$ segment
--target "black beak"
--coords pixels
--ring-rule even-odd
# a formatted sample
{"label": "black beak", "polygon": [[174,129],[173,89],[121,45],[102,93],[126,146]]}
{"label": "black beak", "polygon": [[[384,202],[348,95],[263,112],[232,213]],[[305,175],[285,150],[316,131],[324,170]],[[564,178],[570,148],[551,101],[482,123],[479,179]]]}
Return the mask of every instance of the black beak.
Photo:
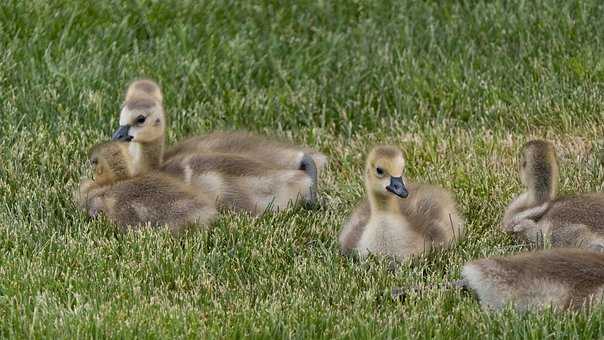
{"label": "black beak", "polygon": [[390,179],[390,183],[386,188],[386,190],[402,198],[406,198],[409,194],[403,182],[402,177],[392,177]]}
{"label": "black beak", "polygon": [[117,141],[124,141],[128,142],[132,140],[132,136],[129,135],[129,133],[130,125],[121,125],[116,132],[112,135],[112,140]]}

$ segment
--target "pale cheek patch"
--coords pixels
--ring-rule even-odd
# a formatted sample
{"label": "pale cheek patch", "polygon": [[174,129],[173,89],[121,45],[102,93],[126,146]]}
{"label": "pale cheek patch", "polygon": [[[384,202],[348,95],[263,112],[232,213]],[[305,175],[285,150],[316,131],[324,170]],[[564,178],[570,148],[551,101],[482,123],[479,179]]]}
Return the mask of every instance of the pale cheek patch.
{"label": "pale cheek patch", "polygon": [[383,179],[378,179],[377,184],[378,182],[378,191],[386,191],[386,187],[390,184],[390,180],[388,178],[384,177]]}
{"label": "pale cheek patch", "polygon": [[138,128],[131,127],[128,132],[128,135],[132,137],[132,141],[136,141],[137,139],[141,137],[141,134]]}
{"label": "pale cheek patch", "polygon": [[131,111],[124,107],[120,113],[119,125],[123,126],[124,125],[128,125],[130,121]]}

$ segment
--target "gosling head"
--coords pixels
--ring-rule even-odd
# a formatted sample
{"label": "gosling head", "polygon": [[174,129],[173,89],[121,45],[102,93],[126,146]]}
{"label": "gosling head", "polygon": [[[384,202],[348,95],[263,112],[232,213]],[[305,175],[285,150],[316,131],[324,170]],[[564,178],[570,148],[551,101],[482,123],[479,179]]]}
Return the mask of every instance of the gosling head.
{"label": "gosling head", "polygon": [[94,181],[99,185],[109,184],[118,181],[132,177],[132,164],[127,150],[126,143],[120,142],[107,142],[96,145],[92,148],[90,152],[89,160],[93,170]]}
{"label": "gosling head", "polygon": [[402,151],[394,146],[376,146],[370,153],[367,160],[366,171],[366,186],[368,191],[379,197],[384,197],[388,195],[394,195],[401,198],[405,198],[409,195],[403,179],[403,173],[405,162]]}
{"label": "gosling head", "polygon": [[157,84],[150,80],[136,80],[128,88],[125,101],[121,110],[119,122],[120,126],[117,131],[113,134],[112,139],[119,141],[143,143],[150,143],[160,141],[164,138],[166,120],[162,102],[163,98],[161,90]]}
{"label": "gosling head", "polygon": [[532,140],[524,145],[521,152],[520,163],[520,176],[522,184],[528,188],[534,191],[538,199],[551,199],[555,194],[558,175],[558,168],[557,159],[554,147],[550,142],[542,140]]}

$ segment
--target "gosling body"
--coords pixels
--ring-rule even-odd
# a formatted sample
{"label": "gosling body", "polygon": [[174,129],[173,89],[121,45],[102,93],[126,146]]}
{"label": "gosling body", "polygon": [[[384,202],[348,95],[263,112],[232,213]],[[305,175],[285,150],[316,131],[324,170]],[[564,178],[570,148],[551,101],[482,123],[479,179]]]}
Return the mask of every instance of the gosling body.
{"label": "gosling body", "polygon": [[316,194],[313,190],[313,178],[304,171],[300,170],[287,170],[271,167],[261,162],[234,154],[212,153],[198,154],[182,155],[169,159],[162,167],[163,172],[178,177],[195,188],[199,188],[211,195],[219,208],[237,211],[246,211],[254,215],[259,215],[269,210],[282,210],[297,203],[315,204],[316,200]]}
{"label": "gosling body", "polygon": [[279,167],[293,170],[304,169],[306,161],[305,156],[310,158],[314,161],[317,171],[321,171],[327,163],[327,158],[324,154],[308,148],[293,145],[247,132],[239,131],[219,132],[214,132],[204,136],[198,136],[189,138],[168,149],[164,158],[169,159],[180,154],[187,153],[209,153],[209,152],[234,154],[251,158],[274,167]]}
{"label": "gosling body", "polygon": [[462,285],[475,293],[484,309],[491,310],[500,310],[509,305],[518,311],[535,310],[540,310],[551,307],[558,310],[579,309],[601,303],[604,291],[604,254],[597,252],[579,249],[551,249],[542,251],[526,253],[518,255],[486,258],[473,261],[465,265],[462,272]]}
{"label": "gosling body", "polygon": [[447,247],[463,235],[464,222],[457,210],[455,202],[450,193],[439,187],[423,184],[408,184],[403,181],[404,160],[401,150],[391,146],[381,146],[374,149],[368,157],[366,169],[366,186],[368,198],[363,200],[343,227],[339,239],[342,250],[346,255],[354,251],[364,258],[370,253],[389,256],[401,260],[437,248]]}

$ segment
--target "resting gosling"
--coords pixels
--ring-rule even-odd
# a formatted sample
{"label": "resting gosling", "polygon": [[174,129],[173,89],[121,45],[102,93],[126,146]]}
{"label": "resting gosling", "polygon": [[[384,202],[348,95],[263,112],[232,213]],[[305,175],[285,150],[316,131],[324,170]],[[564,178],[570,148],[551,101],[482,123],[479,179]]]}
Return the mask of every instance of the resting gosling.
{"label": "resting gosling", "polygon": [[94,180],[88,180],[81,183],[79,192],[76,199],[81,207],[94,217],[101,213],[105,214],[110,220],[125,229],[137,229],[147,224],[156,227],[166,225],[174,232],[178,232],[188,226],[208,226],[217,214],[213,201],[209,200],[199,193],[192,190],[182,181],[169,175],[154,172],[132,177],[134,165],[128,151],[128,144],[119,142],[110,142],[97,145],[91,150],[90,159],[94,174]]}
{"label": "resting gosling", "polygon": [[370,253],[390,256],[398,260],[403,260],[407,258],[438,247],[447,247],[463,234],[464,222],[457,210],[455,202],[450,193],[440,188],[430,185],[405,183],[404,172],[405,161],[401,150],[392,146],[378,146],[371,151],[366,164],[365,183],[368,197],[356,208],[351,217],[344,225],[339,238],[342,250],[346,255],[355,249],[361,257],[365,257]]}
{"label": "resting gosling", "polygon": [[551,143],[541,140],[533,140],[524,145],[521,152],[520,178],[527,191],[521,194],[511,202],[504,214],[502,225],[505,231],[516,233],[531,242],[549,244],[554,247],[572,247],[587,248],[593,250],[604,251],[604,193],[589,193],[566,197],[556,198],[557,185],[559,174],[555,150]]}
{"label": "resting gosling", "polygon": [[559,310],[570,309],[580,309],[602,301],[604,294],[604,254],[597,252],[578,249],[551,249],[511,256],[486,258],[473,261],[464,265],[462,273],[463,278],[460,285],[475,292],[483,308],[491,310],[499,310],[510,304],[518,311],[537,310],[552,307]]}
{"label": "resting gosling", "polygon": [[163,97],[159,86],[151,80],[136,80],[128,88],[124,104],[120,114],[120,127],[112,136],[113,140],[130,142],[129,149],[137,164],[136,173],[141,173],[149,168],[154,169],[163,163],[163,159],[169,159],[184,154],[197,154],[211,152],[235,154],[253,159],[268,164],[273,167],[280,167],[292,170],[304,170],[313,180],[311,190],[316,191],[318,173],[328,161],[324,154],[309,149],[273,141],[267,138],[244,132],[225,132],[213,133],[204,137],[193,137],[174,146],[164,154],[166,115],[163,106]]}
{"label": "resting gosling", "polygon": [[252,159],[233,154],[208,153],[206,154],[192,154],[175,156],[165,162],[161,169],[165,173],[181,178],[185,183],[193,185],[210,194],[220,208],[238,211],[246,211],[254,215],[259,215],[268,210],[282,210],[298,202],[306,203],[311,205],[316,202],[316,192],[312,190],[313,178],[301,170],[289,170],[272,167]]}

